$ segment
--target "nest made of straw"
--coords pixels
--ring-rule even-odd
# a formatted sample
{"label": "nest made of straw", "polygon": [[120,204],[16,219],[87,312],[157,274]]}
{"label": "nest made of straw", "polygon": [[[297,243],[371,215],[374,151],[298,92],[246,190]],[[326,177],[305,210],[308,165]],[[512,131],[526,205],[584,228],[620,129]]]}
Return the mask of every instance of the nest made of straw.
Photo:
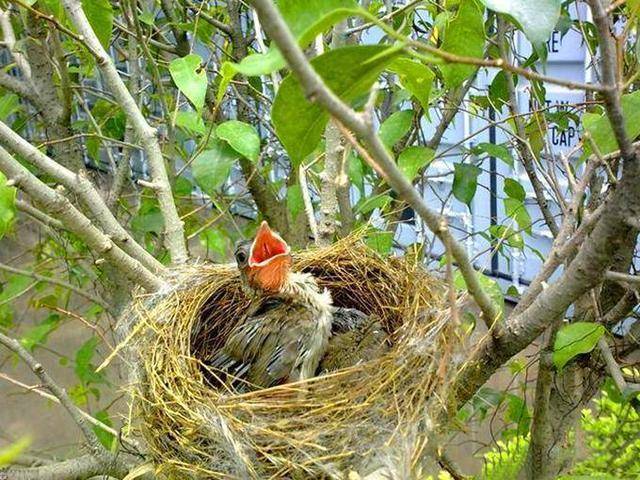
{"label": "nest made of straw", "polygon": [[129,310],[129,324],[135,333],[128,335],[139,375],[134,380],[133,400],[138,420],[136,424],[147,443],[158,471],[171,478],[344,478],[349,470],[363,474],[393,462],[411,470],[423,452],[429,436],[429,403],[438,397],[450,361],[447,328],[447,310],[443,302],[442,285],[409,258],[383,258],[366,246],[360,237],[350,237],[329,247],[304,251],[294,255],[294,269],[313,273],[322,287],[330,289],[336,306],[357,308],[367,314],[376,314],[393,340],[391,350],[380,358],[301,383],[240,394],[208,385],[204,360],[223,343],[226,334],[249,304],[241,288],[236,266],[206,264],[185,267],[174,273],[173,288],[167,294],[137,297]]}

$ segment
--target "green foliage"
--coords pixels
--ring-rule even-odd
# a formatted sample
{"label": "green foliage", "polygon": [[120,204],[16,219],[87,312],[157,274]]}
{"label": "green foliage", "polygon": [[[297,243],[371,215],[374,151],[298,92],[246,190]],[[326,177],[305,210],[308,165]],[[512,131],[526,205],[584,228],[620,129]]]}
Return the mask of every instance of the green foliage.
{"label": "green foliage", "polygon": [[14,94],[3,94],[0,98],[0,121],[6,121],[9,116],[17,112],[20,108],[20,104],[19,97]]}
{"label": "green foliage", "polygon": [[[605,155],[618,149],[617,143],[608,117],[606,114],[585,113],[582,120],[585,131],[588,132],[602,155]],[[640,90],[623,96],[621,101],[625,121],[625,130],[630,138],[634,139],[640,135]],[[584,157],[586,157],[592,153],[592,149],[589,142],[585,142]]]}
{"label": "green foliage", "polygon": [[13,224],[16,214],[15,200],[16,198],[16,188],[7,186],[7,180],[4,174],[0,171],[0,239],[7,233]]}
{"label": "green foliage", "polygon": [[[111,433],[106,431],[102,428],[98,426],[93,426],[92,428],[101,444],[110,451],[111,451],[116,447],[117,443],[117,438]],[[92,416],[107,426],[112,427],[113,423],[107,411],[101,409]]]}
{"label": "green foliage", "polygon": [[367,234],[365,242],[368,246],[382,255],[389,255],[393,246],[393,240],[394,236],[393,232],[375,230]]}
{"label": "green foliage", "polygon": [[108,49],[110,42],[114,18],[114,12],[110,0],[82,0],[82,7],[89,22],[100,42],[105,49]]}
{"label": "green foliage", "polygon": [[297,184],[290,185],[287,189],[287,205],[291,218],[296,218],[299,214],[303,212],[304,208],[304,201],[300,184],[296,183]]}
{"label": "green foliage", "polygon": [[218,255],[222,260],[227,255],[229,244],[227,235],[224,232],[217,228],[209,228],[200,234],[200,240],[202,245],[208,252],[212,252]]}
{"label": "green foliage", "polygon": [[36,346],[45,343],[50,333],[57,329],[60,323],[61,319],[58,314],[50,314],[39,324],[25,332],[20,340],[23,347],[32,352]]}
{"label": "green foliage", "polygon": [[10,327],[13,322],[13,317],[14,311],[12,299],[15,298],[27,289],[30,288],[33,281],[30,277],[19,275],[9,275],[7,281],[1,284],[2,288],[0,290],[0,327]]}
{"label": "green foliage", "polygon": [[[277,3],[278,7],[285,21],[290,28],[299,45],[304,48],[319,34],[325,31],[333,25],[358,12],[359,10],[354,0],[314,0],[302,2],[295,0],[284,0]],[[221,69],[222,76],[216,100],[220,102],[230,82],[237,73],[247,76],[257,76],[270,74],[284,67],[285,61],[278,49],[272,46],[266,53],[248,55],[238,63],[230,62],[225,62]]]}
{"label": "green foliage", "polygon": [[582,413],[582,428],[586,434],[586,445],[589,450],[583,461],[579,462],[572,470],[572,477],[562,477],[566,480],[581,475],[591,478],[605,478],[601,476],[606,474],[608,479],[629,480],[640,478],[640,416],[635,405],[631,402],[615,400],[610,393],[604,391],[600,397],[594,401],[596,409],[585,409]]}
{"label": "green foliage", "polygon": [[200,56],[196,54],[190,54],[184,57],[172,60],[169,66],[169,71],[174,82],[178,88],[190,101],[199,112],[204,105],[207,87],[207,78],[205,69],[202,64],[202,60]]}
{"label": "green foliage", "polygon": [[397,74],[402,85],[406,89],[418,100],[425,111],[428,111],[432,86],[434,81],[435,75],[431,69],[419,62],[406,58],[398,58],[389,65],[388,70]]}
{"label": "green foliage", "polygon": [[484,455],[484,464],[480,480],[513,480],[517,478],[526,458],[529,444],[529,437],[517,436],[506,441],[498,441],[495,448]]}
{"label": "green foliage", "polygon": [[389,148],[391,148],[405,136],[410,130],[415,112],[412,110],[402,110],[392,114],[381,124],[379,131],[379,136],[382,142]]}
{"label": "green foliage", "polygon": [[474,155],[480,155],[484,153],[492,157],[499,159],[512,168],[514,167],[514,160],[508,147],[504,145],[488,143],[480,143],[471,150]]}
{"label": "green foliage", "polygon": [[478,182],[478,177],[483,171],[475,165],[459,163],[454,165],[453,195],[458,200],[468,205],[470,205],[476,193]]}
{"label": "green foliage", "polygon": [[[504,312],[504,295],[500,287],[496,281],[486,276],[476,272],[476,276],[481,286],[491,299],[500,312]],[[467,291],[467,286],[463,276],[459,270],[454,271],[454,285],[458,291]]]}
{"label": "green foliage", "polygon": [[495,11],[509,15],[519,24],[527,37],[532,44],[537,45],[546,42],[554,29],[560,17],[562,0],[480,0],[488,8]]}
{"label": "green foliage", "polygon": [[[320,141],[329,117],[324,109],[309,99],[294,76],[288,75],[282,83],[274,101],[272,112],[272,120],[277,134],[295,166],[299,165],[305,157],[313,151]],[[310,62],[332,91],[345,101],[350,102],[367,93],[380,74],[398,54],[398,50],[382,46],[353,46],[336,49],[319,56]]]}
{"label": "green foliage", "polygon": [[23,437],[18,440],[5,447],[0,448],[0,468],[11,464],[16,459],[29,447],[31,443],[31,439],[28,437]]}
{"label": "green foliage", "polygon": [[203,151],[196,157],[192,164],[192,171],[194,179],[203,191],[211,196],[215,196],[216,191],[221,187],[228,177],[233,164],[239,157],[238,153],[230,146],[225,142],[215,140],[209,144],[209,149]]}
{"label": "green foliage", "polygon": [[501,225],[495,225],[490,227],[490,233],[493,238],[502,242],[505,242],[508,246],[519,249],[523,250],[525,245],[522,235],[515,230],[507,226]]}
{"label": "green foliage", "polygon": [[563,327],[557,332],[554,344],[553,361],[556,368],[560,370],[572,359],[578,355],[591,352],[595,347],[598,341],[605,332],[604,326],[600,324],[584,322],[576,322]]}
{"label": "green foliage", "polygon": [[77,350],[75,358],[75,372],[82,385],[86,386],[104,383],[106,381],[103,375],[95,371],[95,367],[92,362],[94,356],[99,342],[97,337],[91,337]]}
{"label": "green foliage", "polygon": [[254,127],[246,123],[234,120],[230,120],[219,125],[216,129],[216,134],[218,138],[224,140],[237,152],[241,155],[254,162],[258,160],[260,149],[260,139]]}
{"label": "green foliage", "polygon": [[[444,41],[441,49],[458,56],[483,58],[485,38],[483,10],[475,0],[465,0],[460,3],[456,16],[451,20],[444,33]],[[459,86],[474,73],[477,67],[471,65],[450,63],[441,67],[446,88],[455,88]]]}
{"label": "green foliage", "polygon": [[194,134],[199,135],[204,135],[206,132],[206,128],[204,122],[202,118],[197,112],[193,111],[180,111],[176,114],[175,125],[183,129],[187,134],[192,135]]}
{"label": "green foliage", "polygon": [[410,146],[401,152],[398,158],[398,167],[404,175],[409,181],[413,181],[419,171],[420,171],[429,165],[435,156],[435,151],[427,147],[419,146]]}
{"label": "green foliage", "polygon": [[510,178],[505,179],[503,190],[506,196],[503,200],[506,216],[509,218],[514,219],[520,229],[531,235],[531,218],[526,207],[526,193],[523,186],[517,181]]}

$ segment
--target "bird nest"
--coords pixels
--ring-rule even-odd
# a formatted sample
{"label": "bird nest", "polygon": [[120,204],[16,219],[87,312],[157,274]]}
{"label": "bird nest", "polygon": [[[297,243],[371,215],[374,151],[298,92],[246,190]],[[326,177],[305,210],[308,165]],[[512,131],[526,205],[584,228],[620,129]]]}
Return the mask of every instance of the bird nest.
{"label": "bird nest", "polygon": [[391,346],[382,356],[307,381],[244,393],[210,385],[206,359],[223,344],[226,335],[249,305],[242,290],[237,269],[232,265],[201,264],[183,267],[172,275],[172,289],[161,294],[141,295],[135,298],[123,323],[127,325],[127,347],[135,375],[132,380],[134,428],[143,436],[159,474],[174,478],[345,478],[354,471],[363,476],[393,463],[395,469],[414,470],[430,444],[433,424],[428,414],[441,396],[451,359],[451,341],[442,285],[411,258],[383,258],[366,246],[359,237],[350,237],[329,247],[307,250],[294,255],[294,270],[313,273],[321,287],[330,289],[335,306],[355,308],[365,313],[377,315],[390,338]]}

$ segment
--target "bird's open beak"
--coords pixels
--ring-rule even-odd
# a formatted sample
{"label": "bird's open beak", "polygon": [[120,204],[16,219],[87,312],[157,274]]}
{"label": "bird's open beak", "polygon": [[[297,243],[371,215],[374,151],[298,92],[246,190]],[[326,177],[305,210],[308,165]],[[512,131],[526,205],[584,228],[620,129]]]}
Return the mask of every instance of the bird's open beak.
{"label": "bird's open beak", "polygon": [[263,221],[258,230],[251,248],[249,261],[248,263],[250,267],[261,267],[265,266],[275,259],[284,256],[290,255],[290,249],[287,243],[276,233],[272,231],[266,221]]}

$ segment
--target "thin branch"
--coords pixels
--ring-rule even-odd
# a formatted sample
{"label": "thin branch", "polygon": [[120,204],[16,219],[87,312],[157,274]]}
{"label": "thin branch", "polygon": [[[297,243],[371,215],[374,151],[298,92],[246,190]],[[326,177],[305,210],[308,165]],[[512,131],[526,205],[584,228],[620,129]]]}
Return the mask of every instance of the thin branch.
{"label": "thin branch", "polygon": [[22,97],[23,97],[36,106],[39,104],[37,95],[26,81],[10,75],[2,70],[0,70],[0,86]]}
{"label": "thin branch", "polygon": [[10,52],[16,63],[16,64],[26,79],[31,78],[31,70],[27,59],[16,47],[16,37],[11,23],[10,10],[8,9],[4,11],[0,9],[0,28],[2,31],[5,45]]}
{"label": "thin branch", "polygon": [[0,169],[15,186],[23,190],[46,210],[54,216],[60,219],[65,227],[84,241],[90,249],[100,256],[104,256],[115,268],[121,271],[133,282],[140,285],[148,291],[156,291],[165,285],[158,277],[148,270],[139,262],[125,253],[107,236],[93,225],[90,220],[74,207],[68,199],[59,192],[47,186],[25,168],[6,151],[0,147]]}
{"label": "thin branch", "polygon": [[128,468],[123,468],[119,463],[115,462],[111,465],[106,465],[102,462],[91,455],[84,455],[79,457],[36,467],[18,468],[11,467],[4,469],[0,468],[0,479],[15,480],[57,480],[86,479],[100,475],[114,475],[118,478],[123,478],[127,473]]}
{"label": "thin branch", "polygon": [[318,228],[313,207],[312,201],[311,201],[305,166],[302,163],[299,167],[299,180],[305,211],[312,235],[316,244],[318,244],[319,235]]}
{"label": "thin branch", "polygon": [[[0,372],[0,378],[29,392],[32,392],[57,404],[61,405],[61,402],[58,397],[50,393],[43,391],[40,386],[32,386],[28,385]],[[118,439],[119,432],[105,424],[88,413],[78,408],[80,413],[88,422],[106,432],[111,434]]]}
{"label": "thin branch", "polygon": [[[533,188],[538,206],[549,229],[554,237],[558,235],[558,228],[554,218],[549,208],[549,205],[545,195],[545,189],[536,173],[536,160],[530,146],[526,140],[527,137],[524,123],[522,117],[518,117],[518,109],[515,84],[512,75],[505,74],[508,97],[508,107],[515,124],[517,136],[516,143],[525,170]],[[505,22],[502,18],[498,17],[498,39],[501,56],[505,63],[509,61],[509,54],[507,45],[506,28]]]}
{"label": "thin branch", "polygon": [[29,215],[39,222],[48,227],[53,228],[59,230],[64,230],[63,224],[59,221],[51,217],[39,209],[24,201],[20,199],[16,199],[15,204],[16,208],[21,211]]}
{"label": "thin branch", "polygon": [[157,274],[164,271],[164,266],[134,240],[113,215],[83,170],[75,173],[56,162],[40,151],[12,130],[0,120],[0,138],[7,147],[19,154],[27,161],[55,179],[79,197],[86,209],[90,211],[98,225],[126,252]]}
{"label": "thin branch", "polygon": [[607,88],[602,93],[605,101],[606,111],[623,158],[628,159],[635,159],[636,154],[631,141],[625,130],[625,124],[621,101],[621,86],[618,82],[618,71],[616,43],[613,37],[611,21],[601,0],[588,0],[592,13],[593,21],[597,28],[600,40],[600,53],[602,81]]}
{"label": "thin branch", "polygon": [[58,279],[51,277],[42,275],[31,271],[20,269],[1,263],[0,264],[0,270],[14,274],[32,278],[38,281],[48,283],[62,287],[71,291],[102,307],[106,310],[110,310],[110,306],[100,298],[83,289]]}
{"label": "thin branch", "polygon": [[88,20],[78,0],[63,0],[63,4],[72,22],[84,38],[83,44],[96,54],[98,66],[102,73],[106,83],[134,128],[147,155],[152,181],[161,187],[155,190],[165,223],[165,245],[171,256],[173,264],[183,264],[188,258],[183,223],[180,219],[174,201],[170,184],[160,146],[158,142],[156,129],[150,126],[120,76],[111,58],[102,46]]}
{"label": "thin branch", "polygon": [[0,333],[0,343],[20,357],[53,395],[58,399],[60,403],[67,411],[82,433],[93,456],[99,459],[106,453],[98,438],[92,428],[87,424],[87,420],[80,409],[75,405],[65,390],[58,385],[49,375],[41,364],[23,347],[19,341]]}

